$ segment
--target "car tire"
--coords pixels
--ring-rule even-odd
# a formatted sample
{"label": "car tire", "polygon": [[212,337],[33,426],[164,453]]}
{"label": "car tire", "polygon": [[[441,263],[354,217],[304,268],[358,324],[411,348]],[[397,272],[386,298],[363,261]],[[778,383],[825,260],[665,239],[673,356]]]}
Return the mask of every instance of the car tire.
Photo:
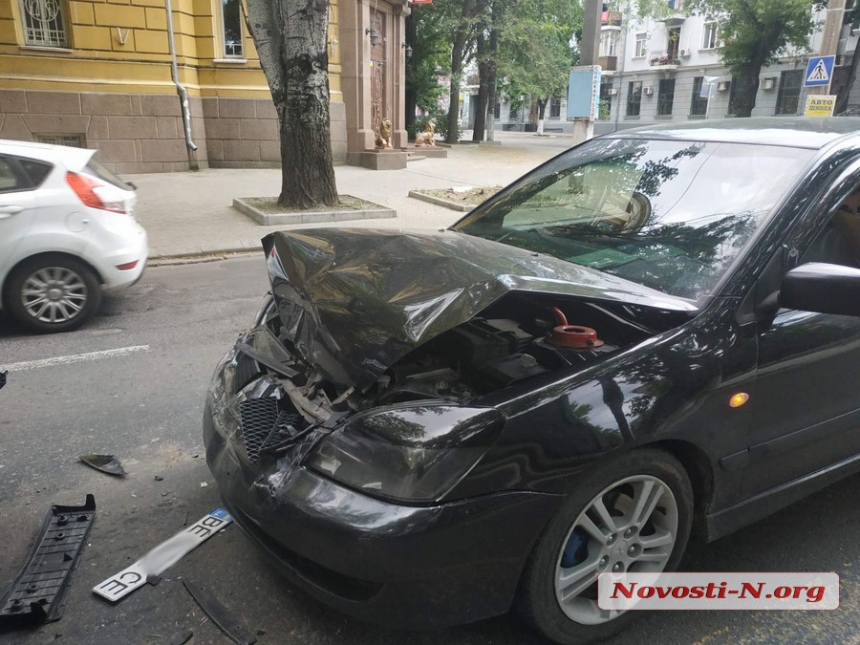
{"label": "car tire", "polygon": [[45,254],[24,261],[9,275],[4,292],[4,305],[14,318],[30,330],[44,333],[70,331],[81,326],[98,310],[102,295],[99,281],[93,270],[80,260],[60,254]]}
{"label": "car tire", "polygon": [[[642,612],[627,612],[616,615],[601,611],[596,603],[596,582],[590,585],[587,581],[604,571],[672,571],[676,569],[685,551],[691,530],[694,500],[690,480],[683,466],[667,452],[652,449],[631,451],[600,468],[580,482],[540,536],[528,560],[519,586],[516,608],[522,617],[548,638],[562,644],[585,643],[603,640],[626,628]],[[645,510],[654,503],[653,510],[642,522],[645,512],[639,513],[638,522],[632,516],[643,498]],[[603,535],[609,544],[605,544],[583,529],[583,524]],[[609,516],[612,527],[600,519],[598,499]],[[671,532],[672,545],[664,544]]]}

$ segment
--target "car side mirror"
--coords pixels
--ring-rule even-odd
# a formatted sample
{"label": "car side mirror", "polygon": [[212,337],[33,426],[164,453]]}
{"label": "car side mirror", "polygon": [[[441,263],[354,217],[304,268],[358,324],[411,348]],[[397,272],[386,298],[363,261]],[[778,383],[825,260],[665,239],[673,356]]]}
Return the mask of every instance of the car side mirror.
{"label": "car side mirror", "polygon": [[797,310],[839,315],[860,316],[860,269],[838,265],[819,263],[808,263],[800,266],[788,272],[783,278],[779,301],[781,307]]}

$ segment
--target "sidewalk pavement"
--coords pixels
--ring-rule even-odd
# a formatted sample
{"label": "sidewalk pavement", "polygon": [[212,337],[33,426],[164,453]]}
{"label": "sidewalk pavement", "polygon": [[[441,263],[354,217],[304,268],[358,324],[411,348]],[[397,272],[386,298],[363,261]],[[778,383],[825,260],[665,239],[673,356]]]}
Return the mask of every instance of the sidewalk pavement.
{"label": "sidewalk pavement", "polygon": [[138,188],[137,216],[148,233],[151,258],[157,258],[258,250],[263,236],[275,230],[339,226],[345,227],[415,229],[437,229],[447,227],[462,217],[462,213],[407,197],[410,190],[471,186],[507,185],[531,169],[560,152],[569,144],[566,138],[539,141],[528,135],[505,133],[501,145],[457,145],[450,149],[448,158],[410,161],[407,169],[396,171],[375,171],[349,166],[337,166],[336,171],[338,191],[395,209],[397,218],[332,223],[266,227],[258,224],[231,206],[234,197],[271,197],[279,194],[281,178],[280,169],[213,169],[197,172],[126,175]]}

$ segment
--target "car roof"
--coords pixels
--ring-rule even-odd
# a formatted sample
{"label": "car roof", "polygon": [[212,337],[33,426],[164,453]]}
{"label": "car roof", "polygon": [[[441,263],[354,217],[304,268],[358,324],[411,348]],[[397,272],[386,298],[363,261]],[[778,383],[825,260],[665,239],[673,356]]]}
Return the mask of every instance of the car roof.
{"label": "car roof", "polygon": [[82,168],[96,152],[96,150],[57,145],[15,140],[0,140],[0,154],[5,154],[26,157],[53,163],[60,163],[74,170]]}
{"label": "car roof", "polygon": [[820,149],[837,139],[854,134],[860,135],[860,117],[833,117],[827,118],[805,117],[755,117],[700,120],[680,123],[655,124],[608,134],[604,138],[653,138],[755,144],[760,145],[776,145],[812,149]]}

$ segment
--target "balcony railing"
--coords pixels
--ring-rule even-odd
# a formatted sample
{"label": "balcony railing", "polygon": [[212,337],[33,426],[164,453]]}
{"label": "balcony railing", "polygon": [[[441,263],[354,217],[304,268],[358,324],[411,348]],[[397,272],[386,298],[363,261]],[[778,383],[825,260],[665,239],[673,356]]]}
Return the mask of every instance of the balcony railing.
{"label": "balcony railing", "polygon": [[679,58],[664,54],[653,56],[649,60],[650,66],[655,67],[672,68],[680,66],[681,63]]}

